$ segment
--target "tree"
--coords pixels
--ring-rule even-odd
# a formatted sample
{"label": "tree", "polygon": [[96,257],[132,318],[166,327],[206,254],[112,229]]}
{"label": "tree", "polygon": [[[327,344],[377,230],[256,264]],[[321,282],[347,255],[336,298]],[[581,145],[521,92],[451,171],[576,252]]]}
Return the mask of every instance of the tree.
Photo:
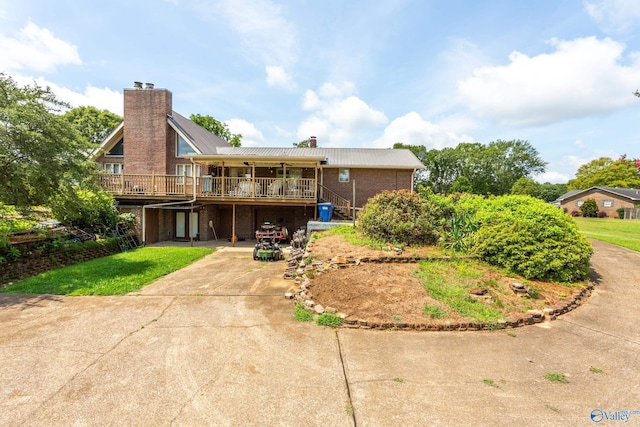
{"label": "tree", "polygon": [[546,163],[539,156],[538,152],[529,142],[520,140],[504,141],[498,140],[485,145],[478,143],[462,143],[454,148],[434,149],[427,151],[422,159],[427,171],[423,175],[425,184],[431,187],[434,192],[447,194],[453,191],[453,184],[461,177],[466,177],[472,184],[472,193],[482,195],[501,195],[508,194],[516,181],[523,177],[527,177],[544,172]]}
{"label": "tree", "polygon": [[640,188],[640,175],[638,175],[638,169],[634,160],[628,159],[623,155],[617,161],[607,157],[601,157],[583,165],[578,168],[575,178],[569,181],[568,186],[568,190],[577,189],[587,189],[594,186],[602,186],[626,188]]}
{"label": "tree", "polygon": [[515,182],[511,189],[511,195],[526,195],[534,197],[538,197],[540,192],[539,185],[532,178],[522,177]]}
{"label": "tree", "polygon": [[93,147],[60,112],[69,106],[58,100],[48,87],[44,88],[34,85],[21,87],[8,75],[0,73],[0,183],[0,202],[23,207],[46,204],[53,195],[65,192],[73,192],[73,186],[77,184],[91,185],[92,172],[96,171],[96,165],[85,156]]}
{"label": "tree", "polygon": [[301,140],[301,141],[297,143],[293,143],[293,146],[297,148],[309,148],[309,140],[307,139],[303,140]]}
{"label": "tree", "polygon": [[94,144],[100,144],[122,121],[122,117],[107,110],[99,110],[92,106],[81,106],[67,111],[64,116],[78,131],[82,135],[90,142]]}
{"label": "tree", "polygon": [[554,184],[547,182],[539,185],[539,193],[538,197],[547,202],[552,202],[556,200],[561,196],[567,193],[567,184]]}
{"label": "tree", "polygon": [[233,147],[241,147],[242,134],[233,134],[231,133],[227,124],[219,121],[209,115],[191,114],[189,119],[195,123],[201,126],[210,132],[225,140]]}
{"label": "tree", "polygon": [[470,180],[465,176],[459,176],[452,185],[451,190],[452,193],[473,193],[473,186]]}

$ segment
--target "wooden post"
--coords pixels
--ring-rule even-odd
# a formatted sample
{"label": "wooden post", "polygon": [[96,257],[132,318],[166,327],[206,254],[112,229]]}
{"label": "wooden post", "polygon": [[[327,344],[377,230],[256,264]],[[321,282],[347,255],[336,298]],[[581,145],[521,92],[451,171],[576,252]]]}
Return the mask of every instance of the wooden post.
{"label": "wooden post", "polygon": [[352,181],[352,196],[353,214],[352,212],[353,218],[353,223],[355,227],[356,215],[356,181],[354,178]]}
{"label": "wooden post", "polygon": [[156,190],[155,185],[155,172],[153,171],[152,170],[151,181],[152,194],[155,194]]}
{"label": "wooden post", "polygon": [[221,196],[224,197],[225,195],[225,181],[224,166],[224,162],[221,162]]}
{"label": "wooden post", "polygon": [[232,247],[235,247],[236,235],[236,206],[235,202],[232,206],[232,235],[231,237]]}

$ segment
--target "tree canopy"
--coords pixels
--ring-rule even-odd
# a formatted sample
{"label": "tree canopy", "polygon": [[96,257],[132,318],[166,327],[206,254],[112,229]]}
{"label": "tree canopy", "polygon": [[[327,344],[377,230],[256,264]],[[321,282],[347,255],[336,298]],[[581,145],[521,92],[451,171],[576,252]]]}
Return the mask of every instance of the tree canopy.
{"label": "tree canopy", "polygon": [[100,144],[122,121],[122,117],[107,110],[100,110],[92,106],[81,106],[65,112],[64,116],[69,122],[73,124],[80,134],[85,137],[88,141],[94,144]]}
{"label": "tree canopy", "polygon": [[577,170],[575,178],[569,181],[568,186],[568,190],[577,189],[586,189],[595,186],[602,186],[626,188],[640,188],[640,177],[635,160],[627,159],[625,154],[616,160],[606,157],[601,157],[583,165]]}
{"label": "tree canopy", "polygon": [[209,115],[191,114],[189,119],[195,123],[201,126],[210,132],[227,141],[232,147],[240,147],[241,145],[242,134],[233,134],[231,133],[227,124],[219,121],[213,117]]}
{"label": "tree canopy", "polygon": [[483,195],[501,195],[508,194],[515,183],[521,178],[529,178],[533,175],[544,172],[546,163],[540,157],[537,151],[528,141],[516,140],[509,141],[497,140],[486,145],[478,143],[462,143],[452,148],[425,150],[423,146],[412,146],[399,143],[395,144],[393,148],[408,148],[422,160],[426,169],[419,177],[420,183],[429,186],[436,193],[448,194],[460,189],[470,189],[472,193]]}
{"label": "tree canopy", "polygon": [[45,204],[54,195],[66,192],[73,192],[74,185],[85,182],[95,169],[95,164],[86,158],[93,145],[61,114],[69,106],[58,100],[49,88],[42,88],[35,84],[21,87],[8,75],[0,73],[0,182],[0,202],[21,207]]}

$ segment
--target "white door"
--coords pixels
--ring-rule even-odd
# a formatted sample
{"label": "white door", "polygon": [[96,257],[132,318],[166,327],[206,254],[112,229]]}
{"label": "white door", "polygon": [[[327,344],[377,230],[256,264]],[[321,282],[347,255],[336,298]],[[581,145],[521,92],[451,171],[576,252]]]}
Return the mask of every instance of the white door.
{"label": "white door", "polygon": [[186,213],[184,212],[176,212],[176,232],[175,237],[178,238],[185,238],[186,236]]}

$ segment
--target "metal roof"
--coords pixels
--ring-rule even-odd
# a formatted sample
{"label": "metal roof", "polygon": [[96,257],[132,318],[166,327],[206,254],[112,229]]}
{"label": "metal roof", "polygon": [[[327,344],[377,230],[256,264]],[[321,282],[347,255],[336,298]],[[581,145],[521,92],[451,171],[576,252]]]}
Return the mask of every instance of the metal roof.
{"label": "metal roof", "polygon": [[370,167],[396,169],[424,169],[424,166],[409,149],[384,149],[362,148],[306,148],[248,147],[218,147],[215,153],[221,156],[261,158],[308,158],[312,160],[323,158],[326,162],[324,167],[365,168]]}

